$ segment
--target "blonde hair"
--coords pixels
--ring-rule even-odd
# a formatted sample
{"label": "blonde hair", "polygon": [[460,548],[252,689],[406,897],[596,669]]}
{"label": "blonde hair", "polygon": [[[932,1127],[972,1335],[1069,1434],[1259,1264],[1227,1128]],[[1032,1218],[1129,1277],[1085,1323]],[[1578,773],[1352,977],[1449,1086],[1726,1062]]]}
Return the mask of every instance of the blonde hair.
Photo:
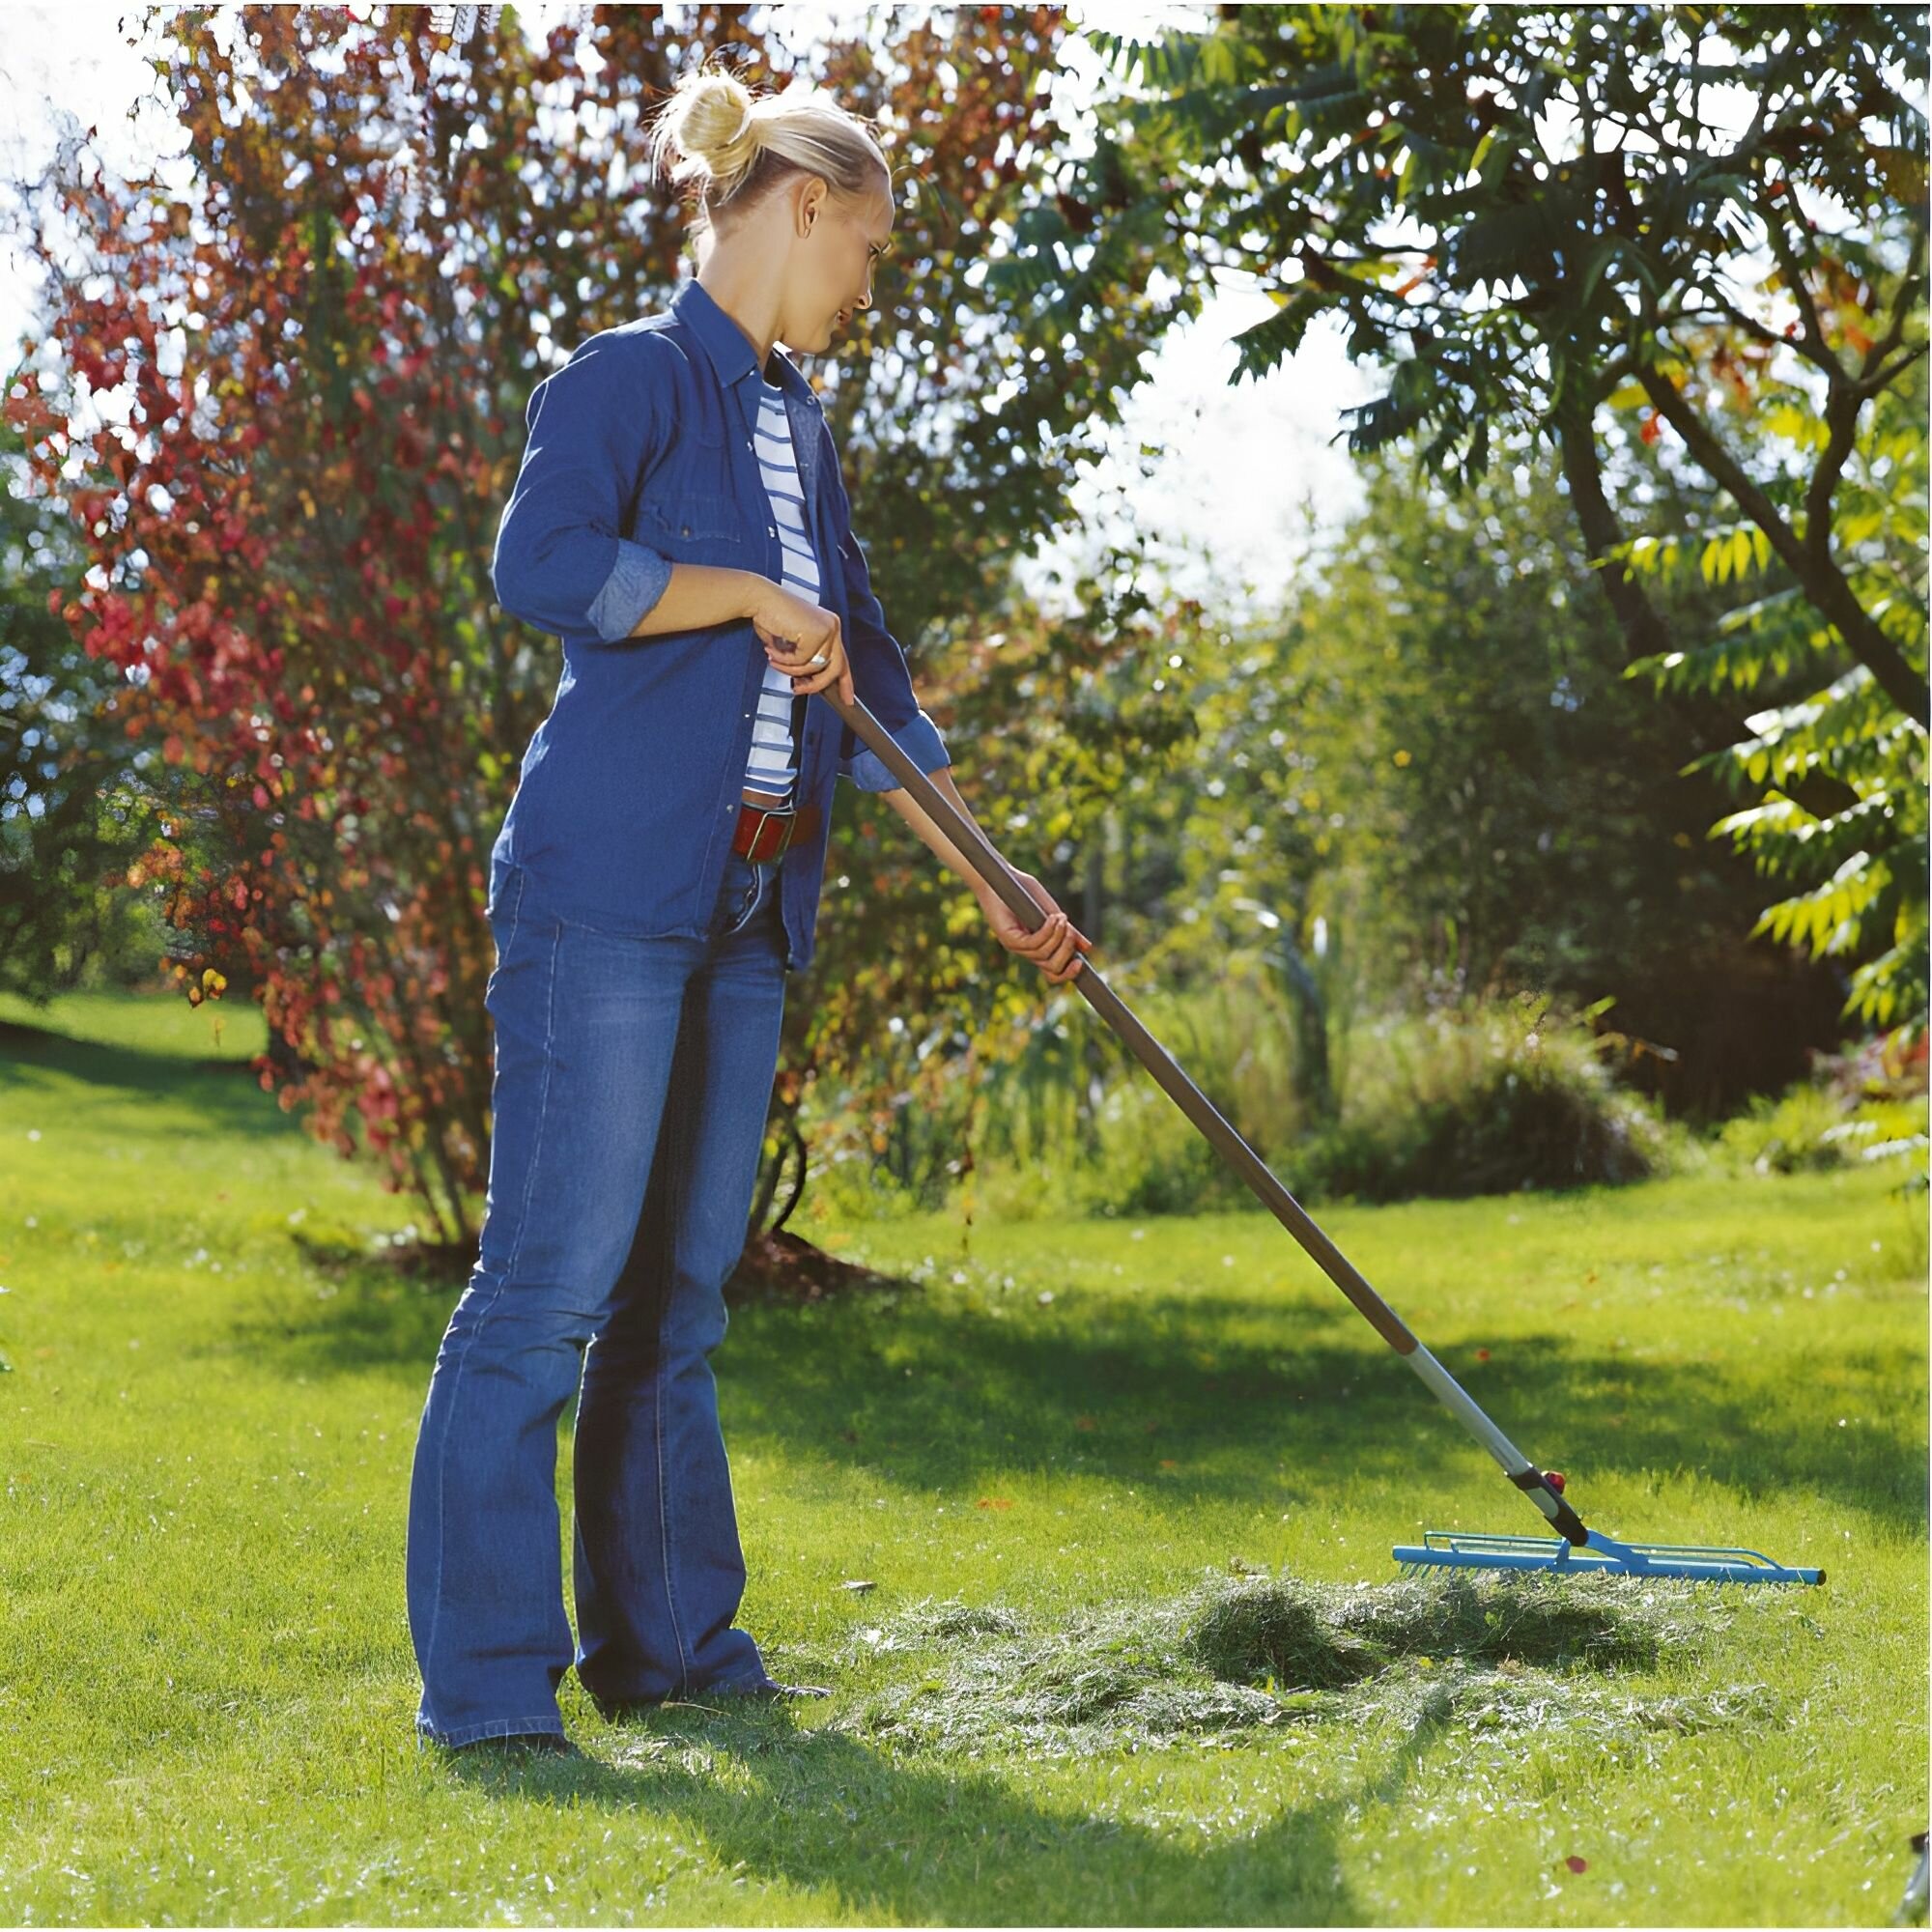
{"label": "blonde hair", "polygon": [[656,113],[649,140],[649,160],[654,179],[666,176],[680,189],[696,185],[699,224],[708,223],[722,209],[736,212],[755,205],[783,179],[798,173],[817,174],[841,198],[858,203],[873,192],[893,193],[892,168],[868,123],[810,83],[794,77],[781,93],[754,98],[742,79],[728,69],[714,66],[685,73]]}

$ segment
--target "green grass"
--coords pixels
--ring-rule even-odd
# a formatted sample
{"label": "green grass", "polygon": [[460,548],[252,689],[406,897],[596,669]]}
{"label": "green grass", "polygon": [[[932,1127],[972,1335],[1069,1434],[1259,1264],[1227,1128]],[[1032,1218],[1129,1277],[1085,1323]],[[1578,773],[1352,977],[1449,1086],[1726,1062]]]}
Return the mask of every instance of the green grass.
{"label": "green grass", "polygon": [[0,1325],[6,1644],[0,1699],[0,1922],[1137,1922],[1885,1923],[1903,1887],[1926,1792],[1925,1249],[1916,1220],[1870,1170],[1341,1211],[1320,1217],[1339,1244],[1525,1449],[1566,1471],[1586,1519],[1627,1538],[1739,1542],[1831,1571],[1812,1591],[1398,1578],[1387,1549],[1427,1526],[1534,1530],[1538,1520],[1268,1217],[1007,1225],[936,1217],[800,1231],[899,1276],[899,1287],[829,1304],[738,1306],[716,1366],[752,1581],[742,1616],[779,1673],[835,1685],[836,1698],[793,1711],[680,1710],[607,1727],[566,1678],[565,1720],[596,1764],[486,1768],[418,1750],[402,1577],[408,1467],[435,1348],[452,1301],[367,1263],[317,1259],[408,1223],[412,1208],[304,1137],[242,1068],[257,1014],[106,998],[0,1013],[73,1035],[0,1034]]}

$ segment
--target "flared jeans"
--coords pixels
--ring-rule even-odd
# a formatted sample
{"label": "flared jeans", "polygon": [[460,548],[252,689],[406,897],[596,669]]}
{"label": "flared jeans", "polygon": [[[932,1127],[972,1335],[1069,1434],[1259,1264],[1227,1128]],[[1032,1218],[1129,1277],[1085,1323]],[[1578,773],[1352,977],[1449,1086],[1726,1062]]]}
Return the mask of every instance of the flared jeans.
{"label": "flared jeans", "polygon": [[[496,1735],[564,1731],[555,1693],[570,1664],[594,1699],[629,1702],[754,1687],[770,1680],[753,1637],[733,1626],[746,1579],[710,1357],[726,1333],[724,1287],[743,1248],[777,1062],[784,991],[778,863],[730,856],[704,935],[620,935],[554,916],[526,868],[494,858],[488,915],[497,951],[485,1000],[494,1022],[493,1133],[479,1257],[441,1340],[421,1418],[411,1479],[406,1563],[407,1612],[422,1683],[417,1740],[455,1747]],[[563,1600],[556,1463],[558,1419],[577,1394],[573,1461],[575,1645]]]}

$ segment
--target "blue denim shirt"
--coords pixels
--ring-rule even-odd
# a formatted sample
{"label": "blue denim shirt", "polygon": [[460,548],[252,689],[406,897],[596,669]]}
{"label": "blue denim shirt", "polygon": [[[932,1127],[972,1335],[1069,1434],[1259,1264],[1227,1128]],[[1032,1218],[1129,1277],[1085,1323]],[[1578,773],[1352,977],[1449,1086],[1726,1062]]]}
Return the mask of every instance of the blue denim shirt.
{"label": "blue denim shirt", "polygon": [[[750,618],[637,638],[628,635],[661,598],[676,561],[745,569],[782,582],[782,547],[753,447],[760,383],[753,343],[697,280],[685,280],[665,311],[592,334],[530,394],[526,448],[497,532],[491,573],[501,609],[560,639],[563,665],[552,708],[523,754],[520,782],[493,851],[492,881],[506,863],[526,869],[538,896],[565,917],[637,934],[701,936],[720,888],[738,815],[766,653]],[[950,763],[944,740],[915,697],[903,650],[888,630],[856,538],[835,446],[816,395],[792,362],[775,348],[766,375],[784,391],[825,606],[839,616],[856,694],[923,771]],[[897,779],[822,699],[806,703],[795,803],[819,805],[819,826],[790,845],[780,873],[788,973],[810,965],[835,782],[841,774],[865,790],[895,789]]]}

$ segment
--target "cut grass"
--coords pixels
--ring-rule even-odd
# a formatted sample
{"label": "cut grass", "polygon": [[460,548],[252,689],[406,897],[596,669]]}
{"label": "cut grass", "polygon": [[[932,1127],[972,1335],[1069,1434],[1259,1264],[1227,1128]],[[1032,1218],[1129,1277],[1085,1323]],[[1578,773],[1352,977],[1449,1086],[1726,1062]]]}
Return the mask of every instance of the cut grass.
{"label": "cut grass", "polygon": [[1290,1721],[1367,1721],[1388,1709],[1477,1730],[1586,1721],[1597,1728],[1689,1730],[1776,1716],[1780,1701],[1760,1685],[1731,1687],[1720,1696],[1607,1696],[1591,1679],[1603,1672],[1656,1667],[1665,1654],[1690,1655],[1743,1611],[1760,1619],[1804,1612],[1763,1601],[1741,1606],[1707,1586],[1661,1586],[1633,1579],[1481,1578],[1457,1577],[1342,1587],[1275,1577],[1213,1580],[1176,1599],[1081,1614],[1055,1626],[1035,1626],[1014,1613],[952,1603],[915,1605],[862,1637],[876,1652],[906,1651],[928,1674],[905,1679],[871,1700],[856,1721],[861,1734],[928,1749],[978,1755],[1023,1739],[1035,1749],[1065,1755],[1151,1748],[1189,1733],[1215,1734]]}
{"label": "cut grass", "polygon": [[1371,1590],[1326,1591],[1288,1581],[1273,1581],[1217,1595],[1189,1633],[1193,1653],[1220,1677],[1250,1678],[1264,1669],[1292,1688],[1327,1689],[1378,1674],[1401,1658],[1460,1659],[1489,1663],[1510,1661],[1607,1669],[1655,1664],[1669,1644],[1694,1642],[1709,1621],[1728,1614],[1708,1597],[1700,1606],[1682,1592],[1664,1593],[1633,1579],[1467,1577],[1391,1583]]}
{"label": "cut grass", "polygon": [[[450,1302],[366,1258],[318,1266],[299,1233],[361,1253],[412,1209],[302,1136],[241,1068],[208,1066],[210,1011],[100,1000],[39,1017],[91,1038],[14,1034],[0,1052],[0,1393],[4,1406],[6,1669],[0,1673],[0,1922],[1122,1922],[1883,1923],[1897,1900],[1925,1806],[1925,1298],[1920,1231],[1870,1172],[1324,1213],[1323,1227],[1525,1449],[1565,1469],[1584,1518],[1616,1536],[1745,1543],[1832,1572],[1824,1590],[1574,1582],[1581,1622],[1540,1585],[1399,1578],[1387,1552],[1426,1527],[1534,1531],[1540,1521],[1265,1215],[1005,1227],[943,1217],[804,1232],[908,1285],[836,1303],[737,1307],[716,1366],[751,1579],[742,1617],[778,1673],[836,1687],[810,1709],[688,1706],[610,1727],[565,1677],[564,1719],[595,1763],[488,1767],[418,1752],[402,1572],[408,1462]],[[242,1009],[222,1051],[245,1055]],[[557,1490],[570,1494],[567,1410]]]}

